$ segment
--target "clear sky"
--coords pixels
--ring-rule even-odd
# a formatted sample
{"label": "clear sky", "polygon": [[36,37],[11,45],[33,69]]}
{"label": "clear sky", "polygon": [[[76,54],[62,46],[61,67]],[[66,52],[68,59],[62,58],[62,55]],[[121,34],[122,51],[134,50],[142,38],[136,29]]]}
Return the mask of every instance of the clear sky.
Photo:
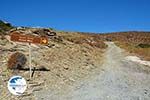
{"label": "clear sky", "polygon": [[51,27],[60,30],[71,31],[92,32],[106,32],[127,31],[150,31],[150,0],[0,0],[0,19],[7,21],[11,23],[16,26],[32,26]]}

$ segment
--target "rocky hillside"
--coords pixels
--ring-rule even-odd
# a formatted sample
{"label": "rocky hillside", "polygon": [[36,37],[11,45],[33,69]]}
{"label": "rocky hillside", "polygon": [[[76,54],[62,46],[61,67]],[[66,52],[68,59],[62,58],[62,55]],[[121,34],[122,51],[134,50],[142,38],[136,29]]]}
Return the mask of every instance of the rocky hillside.
{"label": "rocky hillside", "polygon": [[[0,84],[1,84],[0,88],[2,92],[0,93],[1,95],[0,99],[5,99],[16,100],[34,98],[34,92],[39,91],[45,89],[51,89],[60,90],[71,85],[85,77],[90,76],[91,73],[94,72],[98,71],[103,62],[103,52],[104,52],[106,47],[108,47],[103,42],[99,40],[94,36],[87,34],[72,32],[64,32],[52,31],[51,29],[35,28],[13,28],[13,29],[6,30],[3,35],[0,35],[0,73],[1,78],[0,80]],[[35,68],[35,72],[34,72],[32,80],[28,81],[28,88],[25,94],[19,98],[10,94],[7,88],[7,82],[10,77],[14,75],[20,75],[24,77],[27,81],[29,79],[29,75],[28,58],[29,54],[28,49],[28,45],[29,44],[25,43],[14,42],[10,40],[10,34],[13,32],[17,32],[23,34],[28,34],[38,36],[44,36],[48,37],[49,44],[45,45],[33,44],[31,45],[32,57],[32,68]],[[19,52],[23,54],[24,54],[27,59],[27,61],[24,68],[23,69],[13,70],[8,69],[8,62],[12,54],[17,53],[15,52]]]}

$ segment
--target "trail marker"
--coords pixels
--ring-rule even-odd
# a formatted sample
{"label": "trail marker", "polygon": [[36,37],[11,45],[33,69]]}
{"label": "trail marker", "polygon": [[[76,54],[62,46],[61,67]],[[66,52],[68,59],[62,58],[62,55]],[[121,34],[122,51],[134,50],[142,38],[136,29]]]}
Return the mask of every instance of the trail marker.
{"label": "trail marker", "polygon": [[44,45],[48,44],[48,38],[46,37],[33,36],[33,35],[22,34],[17,32],[12,32],[10,35],[10,40],[16,42],[21,42],[28,43],[29,53],[29,61],[30,75],[30,80],[32,76],[32,72],[31,57],[31,43],[36,44],[40,44]]}
{"label": "trail marker", "polygon": [[11,41],[20,42],[30,43],[37,44],[41,44],[45,45],[48,44],[48,38],[46,37],[32,36],[34,35],[21,34],[16,32],[12,32],[10,36],[11,36]]}

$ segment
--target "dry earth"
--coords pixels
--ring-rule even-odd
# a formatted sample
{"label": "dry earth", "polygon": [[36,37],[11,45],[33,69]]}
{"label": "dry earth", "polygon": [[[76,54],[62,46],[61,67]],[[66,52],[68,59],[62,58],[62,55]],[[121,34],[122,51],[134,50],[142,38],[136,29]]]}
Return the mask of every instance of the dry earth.
{"label": "dry earth", "polygon": [[124,51],[115,45],[114,43],[110,42],[111,43],[106,43],[108,44],[108,48],[105,54],[106,60],[106,61],[103,65],[101,71],[99,68],[99,72],[96,72],[93,76],[87,77],[83,80],[79,82],[67,89],[63,92],[52,90],[45,90],[37,92],[36,93],[36,99],[39,100],[88,100],[150,100],[150,70],[149,66],[140,65],[140,64],[130,61],[126,60],[125,58],[127,55]]}

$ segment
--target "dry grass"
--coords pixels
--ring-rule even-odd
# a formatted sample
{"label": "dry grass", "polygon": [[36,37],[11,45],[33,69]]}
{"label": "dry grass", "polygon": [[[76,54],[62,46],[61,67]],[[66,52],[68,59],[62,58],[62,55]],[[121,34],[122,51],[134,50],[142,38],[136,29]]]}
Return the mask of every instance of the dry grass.
{"label": "dry grass", "polygon": [[123,48],[131,53],[133,53],[137,55],[146,60],[150,61],[150,48],[143,48],[137,47],[137,45],[136,44],[121,42],[116,42],[116,44],[122,48]]}
{"label": "dry grass", "polygon": [[108,39],[113,41],[117,41],[116,44],[121,47],[125,49],[131,53],[133,53],[137,55],[146,60],[150,60],[150,32],[138,32],[135,31],[131,32],[121,32],[113,33],[109,34],[101,35],[103,38],[107,40]]}
{"label": "dry grass", "polygon": [[63,38],[64,39],[73,43],[78,44],[87,44],[91,46],[91,47],[102,48],[100,49],[104,49],[108,46],[102,41],[100,40],[102,39],[99,39],[98,35],[94,34],[96,35],[94,35],[83,33],[62,33],[60,34]]}

